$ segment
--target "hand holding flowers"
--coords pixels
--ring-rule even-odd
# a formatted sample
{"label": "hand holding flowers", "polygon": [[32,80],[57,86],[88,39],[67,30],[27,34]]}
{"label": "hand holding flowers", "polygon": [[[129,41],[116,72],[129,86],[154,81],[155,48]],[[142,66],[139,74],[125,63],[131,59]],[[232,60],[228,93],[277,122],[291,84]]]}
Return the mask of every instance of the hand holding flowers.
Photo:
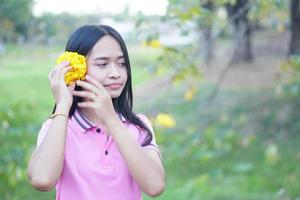
{"label": "hand holding flowers", "polygon": [[73,102],[73,95],[72,93],[75,88],[75,81],[80,79],[83,80],[85,76],[87,70],[85,57],[75,52],[64,52],[57,60],[57,66],[50,71],[48,78],[50,85],[57,107],[60,107],[67,114]]}
{"label": "hand holding flowers", "polygon": [[67,72],[71,70],[71,66],[69,66],[69,62],[62,62],[50,71],[48,78],[52,92],[53,95],[56,103],[56,106],[61,108],[62,110],[63,108],[64,113],[68,113],[73,101],[72,91],[74,90],[75,86],[75,84],[70,85],[68,86],[65,84],[64,77]]}
{"label": "hand holding flowers", "polygon": [[[63,110],[64,113],[68,113],[70,109],[73,102],[73,96],[83,97],[83,102],[78,102],[78,107],[85,109],[86,108],[91,109],[91,110],[99,121],[99,123],[106,123],[115,113],[110,94],[109,94],[101,84],[101,83],[86,74],[87,72],[86,60],[85,57],[75,52],[64,52],[57,60],[57,66],[53,69],[51,71],[49,75],[49,80],[54,98],[58,107]],[[75,91],[75,85],[80,86],[83,90],[79,91]]]}

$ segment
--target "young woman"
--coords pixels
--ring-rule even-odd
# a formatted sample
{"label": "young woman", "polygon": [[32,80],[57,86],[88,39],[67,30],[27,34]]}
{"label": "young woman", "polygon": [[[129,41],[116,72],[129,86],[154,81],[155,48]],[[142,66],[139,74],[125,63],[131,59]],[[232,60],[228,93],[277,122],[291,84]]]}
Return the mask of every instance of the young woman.
{"label": "young woman", "polygon": [[86,57],[87,65],[87,75],[84,81],[78,80],[76,84],[66,85],[64,81],[64,76],[71,68],[68,62],[59,63],[50,73],[48,77],[53,95],[56,103],[52,117],[44,122],[39,132],[37,146],[30,159],[27,172],[30,183],[39,190],[48,191],[56,186],[56,200],[97,200],[101,199],[110,200],[141,200],[143,192],[151,196],[157,196],[163,192],[165,185],[165,175],[160,154],[151,125],[146,117],[140,114],[136,115],[132,110],[132,90],[130,62],[125,44],[119,33],[111,27],[103,25],[98,26],[92,25],[86,25],[75,31],[69,39],[65,51],[75,52]]}

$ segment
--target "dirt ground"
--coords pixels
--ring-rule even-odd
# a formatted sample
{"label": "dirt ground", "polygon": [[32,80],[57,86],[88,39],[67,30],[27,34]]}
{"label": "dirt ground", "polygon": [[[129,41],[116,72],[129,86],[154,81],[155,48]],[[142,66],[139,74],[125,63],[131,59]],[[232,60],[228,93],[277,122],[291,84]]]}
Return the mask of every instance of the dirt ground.
{"label": "dirt ground", "polygon": [[222,86],[244,87],[255,88],[268,87],[273,85],[276,80],[280,77],[280,68],[285,61],[287,55],[289,43],[289,33],[287,32],[282,33],[262,32],[256,32],[253,36],[253,57],[254,59],[252,63],[240,63],[232,66],[228,66],[229,61],[231,57],[232,51],[232,45],[216,45],[218,49],[216,53],[212,63],[208,66],[204,64],[199,67],[206,79],[212,82],[217,82],[219,79],[223,69],[229,67],[229,68],[221,83]]}

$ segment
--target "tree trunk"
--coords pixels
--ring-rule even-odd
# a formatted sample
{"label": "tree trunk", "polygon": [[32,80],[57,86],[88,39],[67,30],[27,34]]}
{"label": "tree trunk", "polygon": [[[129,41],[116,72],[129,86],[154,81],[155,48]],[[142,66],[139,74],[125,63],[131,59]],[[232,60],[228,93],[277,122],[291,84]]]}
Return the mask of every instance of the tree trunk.
{"label": "tree trunk", "polygon": [[290,46],[289,55],[296,55],[294,54],[300,55],[300,0],[291,0],[290,3],[290,8],[291,26],[291,35]]}
{"label": "tree trunk", "polygon": [[251,62],[253,59],[252,49],[251,30],[251,26],[248,17],[249,8],[248,4],[249,4],[248,0],[237,0],[235,4],[233,5],[230,4],[225,7],[227,7],[227,11],[230,18],[230,21],[233,26],[234,34],[234,52],[232,57],[231,60],[232,63],[243,62]]}
{"label": "tree trunk", "polygon": [[[201,28],[204,39],[204,43],[203,47],[204,53],[204,60],[206,64],[211,64],[211,62],[214,56],[213,53],[213,46],[212,29],[212,25],[211,20],[207,19],[206,23],[204,23],[201,25],[200,26],[200,30]],[[211,1],[207,1],[205,4],[201,5],[203,8],[207,10],[207,12],[213,12],[214,6],[213,2]]]}
{"label": "tree trunk", "polygon": [[6,51],[6,49],[4,41],[0,35],[0,56],[4,55]]}

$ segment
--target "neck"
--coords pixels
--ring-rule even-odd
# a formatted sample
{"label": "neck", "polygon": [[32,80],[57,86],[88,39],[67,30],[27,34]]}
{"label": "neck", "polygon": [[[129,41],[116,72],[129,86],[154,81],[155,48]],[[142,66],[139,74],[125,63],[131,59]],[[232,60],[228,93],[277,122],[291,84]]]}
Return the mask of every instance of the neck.
{"label": "neck", "polygon": [[102,125],[102,121],[99,120],[95,114],[96,113],[91,110],[93,109],[87,108],[78,108],[83,115],[90,121],[94,124],[97,124],[101,123]]}

